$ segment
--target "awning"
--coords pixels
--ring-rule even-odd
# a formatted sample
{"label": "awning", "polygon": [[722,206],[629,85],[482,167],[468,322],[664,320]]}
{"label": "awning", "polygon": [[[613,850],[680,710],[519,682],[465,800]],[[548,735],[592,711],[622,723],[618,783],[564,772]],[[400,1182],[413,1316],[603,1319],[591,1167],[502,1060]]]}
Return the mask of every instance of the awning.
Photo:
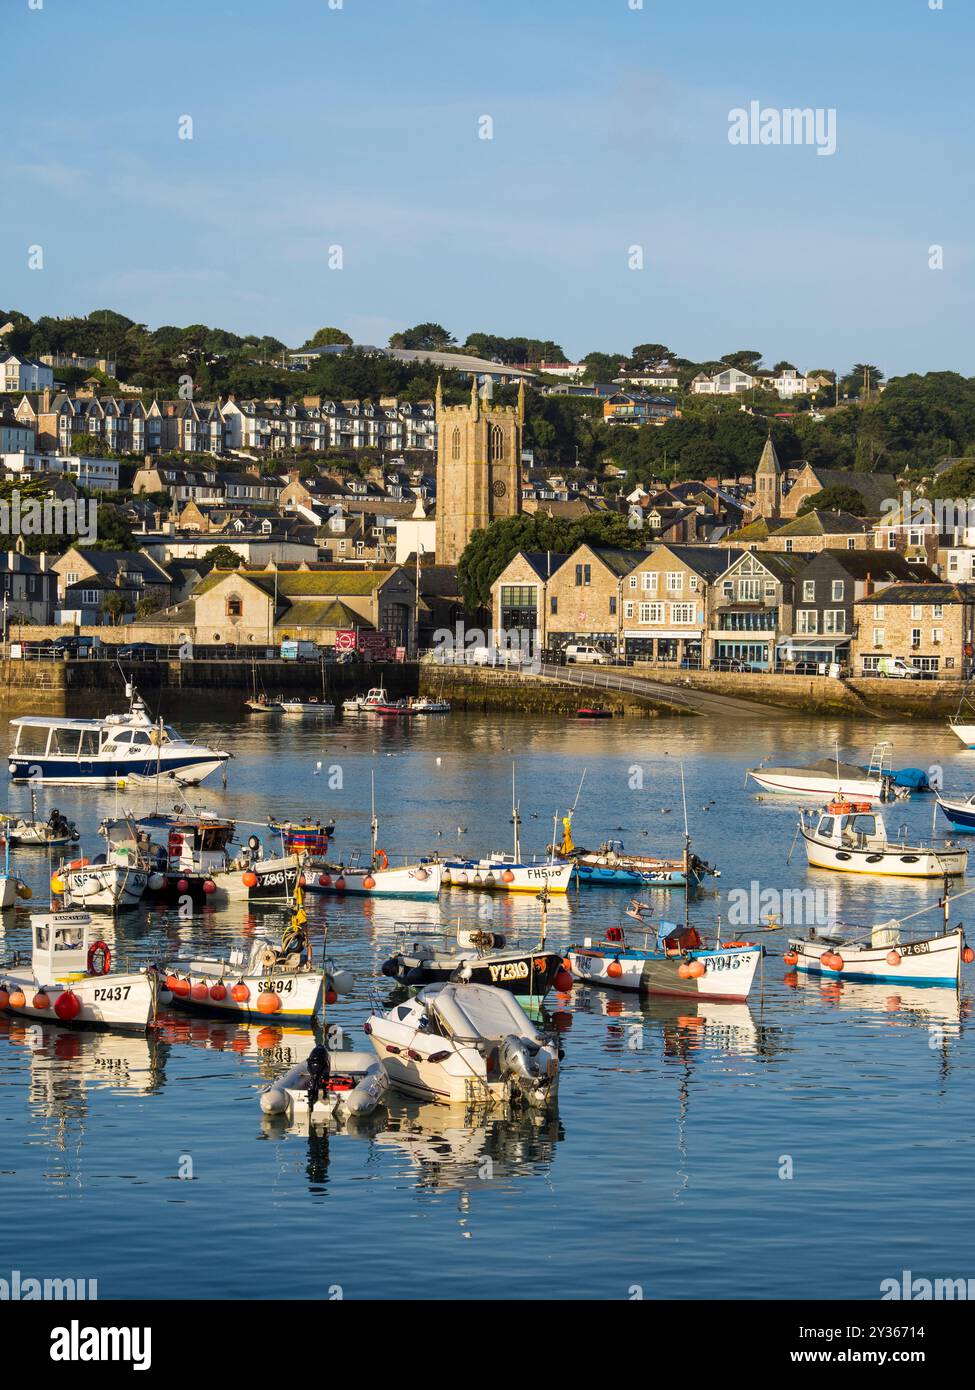
{"label": "awning", "polygon": [[819,650],[826,650],[834,652],[838,649],[848,647],[852,639],[852,635],[843,635],[834,637],[790,637],[781,639],[777,645],[777,650],[797,649],[802,651]]}

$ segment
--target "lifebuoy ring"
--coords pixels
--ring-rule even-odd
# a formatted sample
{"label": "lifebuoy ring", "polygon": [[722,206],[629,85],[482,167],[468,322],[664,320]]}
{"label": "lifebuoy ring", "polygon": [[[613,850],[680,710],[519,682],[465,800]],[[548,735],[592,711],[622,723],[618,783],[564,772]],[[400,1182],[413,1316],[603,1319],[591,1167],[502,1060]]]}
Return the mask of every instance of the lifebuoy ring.
{"label": "lifebuoy ring", "polygon": [[89,860],[86,856],[69,862],[69,870],[77,870],[89,866]]}
{"label": "lifebuoy ring", "polygon": [[[106,975],[110,972],[111,960],[111,952],[107,943],[101,939],[97,939],[89,948],[87,958],[87,974],[92,975]],[[101,969],[95,969],[95,958],[101,954]]]}
{"label": "lifebuoy ring", "polygon": [[375,861],[375,867],[380,870],[386,870],[388,867],[388,857],[385,851],[381,849],[376,852]]}

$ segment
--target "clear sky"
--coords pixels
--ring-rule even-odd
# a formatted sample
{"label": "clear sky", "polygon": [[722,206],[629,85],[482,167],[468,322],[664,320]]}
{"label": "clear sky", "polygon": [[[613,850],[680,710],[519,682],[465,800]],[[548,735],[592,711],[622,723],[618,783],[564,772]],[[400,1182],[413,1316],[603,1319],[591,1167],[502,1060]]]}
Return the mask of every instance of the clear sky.
{"label": "clear sky", "polygon": [[[871,360],[889,373],[953,368],[975,375],[972,241],[974,0],[831,0],[805,5],[739,0],[547,0],[340,0],[145,0],[3,0],[0,23],[4,100],[0,208],[0,304],[37,316],[112,307],[150,326],[196,323],[271,334],[297,346],[322,324],[341,325],[359,341],[384,343],[392,331],[426,319],[443,323],[462,340],[470,330],[554,338],[572,356],[659,341],[694,359],[750,347],[809,369]],[[836,108],[836,154],[821,157],[814,146],[731,145],[728,113],[756,101],[764,108]],[[43,269],[28,270],[28,247],[43,247]],[[929,269],[930,246],[943,246],[944,270]],[[181,116],[192,117],[192,140],[178,139]],[[329,246],[341,246],[342,269],[329,269]],[[643,270],[628,268],[632,246],[642,247]],[[480,117],[492,118],[493,139],[479,139]]]}

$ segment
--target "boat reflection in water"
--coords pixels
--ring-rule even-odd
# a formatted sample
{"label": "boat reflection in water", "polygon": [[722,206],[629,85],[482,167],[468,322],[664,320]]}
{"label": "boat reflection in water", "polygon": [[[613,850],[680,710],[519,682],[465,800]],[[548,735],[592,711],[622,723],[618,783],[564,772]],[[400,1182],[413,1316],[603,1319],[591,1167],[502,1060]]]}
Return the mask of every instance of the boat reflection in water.
{"label": "boat reflection in water", "polygon": [[140,1097],[160,1090],[165,1081],[165,1065],[170,1049],[168,1043],[154,1034],[137,1034],[104,1030],[78,1031],[28,1020],[1,1018],[0,1037],[8,1046],[22,1049],[29,1058],[28,1105],[33,1113],[44,1120],[55,1120],[54,1147],[67,1148],[68,1130],[74,1123],[83,1126],[89,1110],[89,1091],[101,1088]]}
{"label": "boat reflection in water", "polygon": [[[786,1049],[781,1028],[768,1025],[756,1016],[748,1003],[714,1002],[699,997],[687,1000],[655,996],[617,996],[595,991],[575,991],[574,1011],[605,1016],[609,1021],[604,1049],[609,1052],[638,1053],[645,1049],[648,1033],[660,1032],[665,1057],[684,1057],[698,1050],[757,1056],[769,1061],[777,1057]],[[556,1016],[571,1019],[572,1015]]]}

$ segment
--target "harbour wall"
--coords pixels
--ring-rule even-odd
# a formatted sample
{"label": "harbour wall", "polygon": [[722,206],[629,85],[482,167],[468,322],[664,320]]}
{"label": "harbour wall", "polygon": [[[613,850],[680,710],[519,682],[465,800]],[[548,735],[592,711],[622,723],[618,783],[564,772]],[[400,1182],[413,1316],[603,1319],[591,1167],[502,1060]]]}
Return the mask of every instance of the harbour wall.
{"label": "harbour wall", "polygon": [[903,680],[875,678],[842,680],[821,676],[804,676],[770,673],[695,672],[662,670],[658,667],[634,665],[629,672],[660,684],[704,691],[797,710],[812,714],[857,717],[894,717],[912,720],[941,720],[956,710],[963,687],[960,681]]}

